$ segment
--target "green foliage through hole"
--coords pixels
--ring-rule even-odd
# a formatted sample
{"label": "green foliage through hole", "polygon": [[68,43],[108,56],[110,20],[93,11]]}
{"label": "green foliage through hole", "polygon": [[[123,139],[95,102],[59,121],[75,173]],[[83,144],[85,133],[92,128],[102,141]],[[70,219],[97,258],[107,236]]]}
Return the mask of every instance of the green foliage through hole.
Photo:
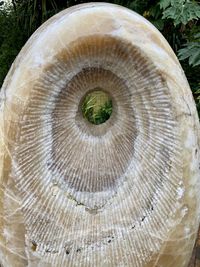
{"label": "green foliage through hole", "polygon": [[112,101],[108,94],[100,90],[96,90],[92,92],[87,94],[84,99],[82,105],[82,113],[84,118],[86,119],[91,123],[97,125],[101,124],[107,121],[110,117],[112,113]]}

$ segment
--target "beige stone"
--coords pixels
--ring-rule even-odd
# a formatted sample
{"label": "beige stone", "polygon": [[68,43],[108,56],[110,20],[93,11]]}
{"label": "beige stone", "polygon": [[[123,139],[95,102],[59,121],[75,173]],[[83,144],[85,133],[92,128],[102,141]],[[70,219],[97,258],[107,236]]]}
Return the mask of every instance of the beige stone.
{"label": "beige stone", "polygon": [[[90,3],[67,9],[53,17],[41,26],[32,36],[21,51],[12,66],[3,84],[0,97],[0,262],[3,267],[53,267],[57,266],[100,267],[184,267],[188,265],[198,228],[200,211],[200,158],[199,154],[200,130],[196,107],[185,75],[174,53],[160,32],[149,22],[139,15],[125,8],[105,3]],[[113,101],[113,111],[110,119],[100,125],[92,125],[82,116],[80,104],[87,92],[96,88],[101,88],[109,94]]]}

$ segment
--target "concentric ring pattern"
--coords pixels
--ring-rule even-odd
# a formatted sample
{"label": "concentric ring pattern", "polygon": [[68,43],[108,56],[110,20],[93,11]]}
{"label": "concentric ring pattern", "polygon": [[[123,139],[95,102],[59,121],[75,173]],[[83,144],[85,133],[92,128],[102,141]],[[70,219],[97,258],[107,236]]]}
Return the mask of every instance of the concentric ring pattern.
{"label": "concentric ring pattern", "polygon": [[[8,256],[2,258],[2,266],[127,266],[141,267],[146,266],[182,267],[187,265],[196,234],[199,216],[198,197],[199,187],[197,135],[197,115],[189,88],[179,64],[166,42],[157,30],[140,16],[123,8],[108,4],[85,4],[62,12],[45,23],[30,39],[19,55],[4,84],[3,90],[7,98],[1,102],[3,122],[2,129],[4,156],[2,172],[2,232],[1,236],[2,252]],[[97,89],[106,92],[112,100],[113,109],[111,117],[104,123],[97,125],[92,124],[83,117],[81,107],[84,97],[90,92]],[[179,242],[180,245],[178,255],[174,250]],[[193,223],[189,217],[193,215]],[[183,104],[180,108],[180,98]],[[188,99],[184,100],[187,93]]]}

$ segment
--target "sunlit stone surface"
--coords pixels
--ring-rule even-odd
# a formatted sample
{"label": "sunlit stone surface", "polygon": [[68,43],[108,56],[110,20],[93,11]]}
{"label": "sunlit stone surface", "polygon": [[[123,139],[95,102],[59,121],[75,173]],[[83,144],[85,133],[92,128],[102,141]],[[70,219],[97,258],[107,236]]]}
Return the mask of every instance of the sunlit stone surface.
{"label": "sunlit stone surface", "polygon": [[[0,108],[0,262],[3,267],[45,267],[49,266],[108,267],[186,267],[189,261],[197,232],[199,220],[200,193],[199,154],[199,124],[196,109],[189,86],[177,58],[162,35],[144,18],[129,10],[115,5],[94,3],[77,6],[66,10],[53,17],[38,29],[24,47],[10,69],[1,91]],[[112,98],[112,114],[106,122],[99,125],[90,124],[83,116],[79,105],[87,93],[100,87]]]}

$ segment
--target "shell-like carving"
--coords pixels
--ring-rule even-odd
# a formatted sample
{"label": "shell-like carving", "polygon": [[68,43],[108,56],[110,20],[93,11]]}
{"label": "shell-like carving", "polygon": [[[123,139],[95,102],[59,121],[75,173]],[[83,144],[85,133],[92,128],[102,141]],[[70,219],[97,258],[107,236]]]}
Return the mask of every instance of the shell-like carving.
{"label": "shell-like carving", "polygon": [[[69,266],[86,267],[186,267],[189,261],[197,232],[199,220],[200,192],[199,157],[199,124],[195,105],[186,78],[176,57],[164,38],[154,26],[142,17],[126,8],[104,3],[90,3],[67,9],[53,17],[41,26],[28,41],[18,56],[8,74],[1,91],[0,116],[0,260],[3,267],[25,267]],[[81,109],[82,98],[97,87],[108,93],[112,100],[113,108],[111,117],[104,123],[97,125],[89,123],[83,116]]]}

